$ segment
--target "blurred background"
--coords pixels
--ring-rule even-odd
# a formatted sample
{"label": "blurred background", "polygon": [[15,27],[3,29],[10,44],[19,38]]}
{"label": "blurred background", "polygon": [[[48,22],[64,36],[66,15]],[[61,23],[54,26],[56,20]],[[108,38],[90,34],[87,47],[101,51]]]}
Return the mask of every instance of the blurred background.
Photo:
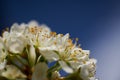
{"label": "blurred background", "polygon": [[36,20],[37,21],[41,24],[45,24],[49,26],[52,30],[58,32],[56,33],[61,33],[65,34],[66,33],[70,33],[71,37],[74,38],[78,37],[82,48],[85,49],[89,49],[91,52],[91,57],[95,57],[98,61],[97,66],[97,71],[96,76],[101,80],[120,80],[120,53],[120,3],[119,1],[111,0],[105,1],[107,0],[84,0],[86,1],[78,0],[47,0],[0,0],[0,31],[1,33],[3,28],[10,27],[13,23],[17,22],[20,23],[24,22],[27,23],[32,20]]}

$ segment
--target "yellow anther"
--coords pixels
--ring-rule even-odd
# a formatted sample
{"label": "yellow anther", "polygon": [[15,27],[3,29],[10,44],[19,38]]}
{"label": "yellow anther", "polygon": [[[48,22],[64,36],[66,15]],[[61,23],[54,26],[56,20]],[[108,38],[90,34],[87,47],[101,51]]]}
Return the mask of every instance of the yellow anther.
{"label": "yellow anther", "polygon": [[51,32],[51,34],[50,32],[51,36],[56,36],[56,32]]}
{"label": "yellow anther", "polygon": [[77,38],[74,40],[78,41],[80,39]]}

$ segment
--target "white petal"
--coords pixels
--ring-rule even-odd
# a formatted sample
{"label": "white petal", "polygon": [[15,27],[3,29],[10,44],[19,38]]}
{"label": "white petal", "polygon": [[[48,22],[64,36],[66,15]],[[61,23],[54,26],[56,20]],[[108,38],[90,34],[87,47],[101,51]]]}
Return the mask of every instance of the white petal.
{"label": "white petal", "polygon": [[89,74],[88,67],[85,65],[84,64],[81,68],[80,76],[84,79],[87,80],[89,77],[88,78]]}
{"label": "white petal", "polygon": [[34,71],[32,76],[32,80],[48,80],[47,77],[47,72],[48,68],[47,64],[42,62],[43,63],[39,63],[34,67]]}
{"label": "white petal", "polygon": [[6,65],[7,61],[5,60],[1,63],[0,64],[0,70],[4,69]]}
{"label": "white petal", "polygon": [[36,54],[35,49],[33,45],[31,45],[29,50],[28,57],[31,65],[32,67],[35,63],[36,59]]}
{"label": "white petal", "polygon": [[65,42],[68,38],[69,40],[69,33],[65,34],[62,38],[63,42]]}
{"label": "white petal", "polygon": [[3,34],[3,38],[4,40],[8,38],[9,38],[10,35],[9,32],[5,31]]}
{"label": "white petal", "polygon": [[55,61],[59,59],[59,55],[58,57],[57,53],[54,52],[55,49],[51,47],[47,47],[43,48],[39,48],[40,52],[47,60],[51,62],[51,61]]}
{"label": "white petal", "polygon": [[69,66],[63,61],[59,61],[59,63],[63,70],[68,73],[73,73],[73,69]]}
{"label": "white petal", "polygon": [[14,32],[15,30],[15,32],[19,30],[18,27],[19,27],[18,23],[14,23],[11,28],[10,31],[10,32]]}
{"label": "white petal", "polygon": [[99,80],[94,77],[92,77],[88,80]]}
{"label": "white petal", "polygon": [[79,67],[79,66],[81,63],[77,61],[69,61],[70,64],[73,69],[77,70]]}
{"label": "white petal", "polygon": [[40,25],[40,27],[44,29],[42,31],[46,33],[47,33],[51,32],[50,28],[44,24]]}
{"label": "white petal", "polygon": [[27,24],[31,27],[39,26],[38,22],[33,20],[34,21],[31,21]]}
{"label": "white petal", "polygon": [[6,45],[9,51],[13,53],[22,53],[23,50],[26,45],[26,42],[23,36],[18,36],[20,37],[13,37],[9,38],[6,42]]}
{"label": "white petal", "polygon": [[2,76],[7,77],[5,78],[11,79],[22,78],[26,78],[27,76],[22,73],[18,68],[12,65],[7,65],[6,67],[6,71],[2,72]]}
{"label": "white petal", "polygon": [[8,44],[9,51],[13,53],[21,53],[23,51],[24,47],[24,45],[22,41],[18,40],[11,40],[13,41],[9,41]]}
{"label": "white petal", "polygon": [[87,62],[83,65],[81,65],[81,70],[80,75],[83,79],[88,80],[89,80],[90,77],[94,77],[96,69],[95,66],[96,68],[95,63],[96,65],[96,60],[94,59],[89,59],[89,61],[85,61]]}
{"label": "white petal", "polygon": [[14,24],[13,24],[10,30],[10,33],[12,33],[12,32],[17,34],[21,34],[25,31],[26,25],[24,24],[19,25],[16,23]]}
{"label": "white petal", "polygon": [[88,50],[82,50],[85,54],[89,55],[90,53],[90,51]]}

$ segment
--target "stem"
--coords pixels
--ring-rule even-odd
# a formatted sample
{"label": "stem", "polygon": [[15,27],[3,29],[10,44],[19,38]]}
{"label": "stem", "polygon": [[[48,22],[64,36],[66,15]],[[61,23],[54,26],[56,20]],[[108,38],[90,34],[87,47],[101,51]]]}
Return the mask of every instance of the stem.
{"label": "stem", "polygon": [[16,55],[16,59],[22,64],[24,65],[28,65],[27,61],[26,61],[18,55]]}
{"label": "stem", "polygon": [[8,63],[8,64],[12,64],[11,63],[17,67],[18,69],[23,70],[23,68],[16,64],[13,56],[8,55],[7,57],[9,62]]}
{"label": "stem", "polygon": [[57,70],[57,72],[60,68],[61,69],[59,65],[58,60],[55,64],[55,65],[48,69],[48,72],[53,72]]}

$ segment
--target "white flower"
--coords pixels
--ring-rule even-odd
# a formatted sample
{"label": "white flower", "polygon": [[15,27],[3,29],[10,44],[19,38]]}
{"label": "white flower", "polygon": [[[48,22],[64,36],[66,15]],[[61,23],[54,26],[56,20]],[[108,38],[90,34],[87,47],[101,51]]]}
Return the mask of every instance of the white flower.
{"label": "white flower", "polygon": [[80,75],[84,80],[88,80],[92,77],[94,77],[96,68],[96,67],[95,63],[96,65],[96,60],[95,59],[91,59],[88,61],[83,65],[81,65],[79,66],[81,70]]}
{"label": "white flower", "polygon": [[[43,41],[44,45],[40,44],[41,46],[38,47],[40,51],[40,52],[44,57],[48,59],[48,62],[50,59],[50,61],[54,59],[55,60],[62,59],[62,60],[66,59],[67,60],[69,58],[72,47],[73,49],[73,45],[69,40],[69,34],[67,34],[64,36],[63,37],[59,34],[60,35],[56,35],[56,37],[53,37],[49,39],[45,39],[47,40]],[[49,56],[50,55],[52,56]]]}
{"label": "white flower", "polygon": [[13,53],[22,53],[22,52],[26,45],[26,43],[23,37],[21,35],[20,37],[12,38],[14,37],[9,38],[6,42],[6,45],[9,51]]}
{"label": "white flower", "polygon": [[[40,46],[39,49],[40,52],[47,60],[52,62],[53,61],[59,61],[59,63],[63,70],[64,70],[69,73],[72,73],[73,71],[68,64],[65,63],[68,61],[71,54],[72,48],[74,48],[74,45],[73,45],[71,40],[69,38],[69,34],[67,34],[64,36],[63,36],[60,34],[59,34],[54,36],[50,39],[48,39],[49,41],[48,40],[47,45],[43,46]],[[45,41],[44,44],[46,44],[46,43]]]}
{"label": "white flower", "polygon": [[24,24],[24,23],[20,25],[16,23],[14,23],[11,28],[10,30],[10,34],[15,36],[17,36],[15,37],[20,36],[24,34],[26,29],[27,29],[27,25]]}
{"label": "white flower", "polygon": [[[40,25],[36,22],[35,21],[31,21],[27,26],[27,28],[24,34],[25,38],[26,37],[28,45],[29,44],[31,44],[37,46],[42,46],[44,44],[45,40],[46,37],[49,37],[51,30],[45,25]],[[24,26],[25,26],[25,25],[24,24]],[[48,39],[49,38],[47,38],[47,39]]]}
{"label": "white flower", "polygon": [[[28,24],[28,26],[30,30],[30,31],[34,32],[35,31],[36,32],[42,32],[44,34],[51,32],[50,28],[48,27],[44,24],[40,25],[35,21],[30,21]],[[32,31],[32,30],[33,30],[33,31]]]}
{"label": "white flower", "polygon": [[23,35],[25,30],[25,26],[23,27],[21,27],[17,24],[15,24],[11,27],[10,32],[4,32],[3,35],[3,39],[7,49],[12,53],[22,53],[23,50],[26,45],[26,41],[24,35]]}
{"label": "white flower", "polygon": [[75,47],[71,52],[70,58],[68,59],[70,59],[69,62],[70,63],[72,68],[76,70],[77,69],[79,68],[79,65],[84,65],[82,64],[87,63],[85,62],[89,60],[89,54],[90,54],[89,50],[82,50],[81,48]]}
{"label": "white flower", "polygon": [[81,71],[80,72],[80,77],[84,80],[96,80],[94,79],[93,78],[95,74],[96,68],[96,60],[94,59],[89,59],[89,54],[90,54],[89,50],[83,50],[80,48],[75,47],[71,53],[70,59],[71,59],[69,62],[71,66],[75,71],[79,70],[79,67]]}
{"label": "white flower", "polygon": [[2,74],[1,75],[9,79],[17,79],[18,77],[18,79],[22,78],[26,78],[26,75],[25,75],[16,67],[12,65],[7,65],[6,67],[6,71],[2,72]]}
{"label": "white flower", "polygon": [[89,54],[90,54],[89,50],[83,50],[80,48],[76,47],[72,50],[71,55],[70,57],[74,59],[76,59],[81,62],[84,61],[89,60]]}
{"label": "white flower", "polygon": [[[27,24],[23,23],[19,25],[18,23],[13,24],[10,30],[10,33],[9,31],[5,31],[3,34],[3,37],[0,37],[0,70],[4,70],[4,66],[7,70],[2,73],[3,76],[8,78],[11,79],[22,78],[26,78],[26,74],[25,76],[19,69],[12,65],[8,65],[7,64],[7,60],[6,57],[7,55],[11,57],[12,56],[14,56],[14,54],[22,54],[18,56],[22,57],[20,58],[22,59],[26,58],[27,55],[27,59],[25,59],[26,63],[28,59],[29,64],[28,65],[33,68],[34,68],[33,71],[32,80],[48,80],[47,75],[48,66],[44,63],[39,63],[39,58],[40,60],[42,56],[43,57],[49,62],[53,62],[54,61],[57,63],[53,66],[56,67],[57,67],[52,73],[52,77],[50,77],[54,80],[59,79],[61,79],[59,74],[56,70],[60,68],[61,68],[66,72],[72,74],[76,74],[79,72],[78,76],[84,80],[95,80],[96,61],[95,59],[90,59],[89,56],[90,53],[89,50],[83,50],[78,46],[77,45],[77,41],[74,43],[73,44],[74,40],[70,39],[69,35],[68,33],[64,35],[62,34],[56,34],[55,32],[51,32],[50,28],[49,28],[45,25],[40,25],[35,21],[31,21],[31,22]],[[21,63],[22,64],[23,62],[19,60]],[[14,73],[9,73],[11,72],[16,72]],[[39,51],[39,55],[38,53]],[[40,57],[37,57],[38,56]],[[9,61],[8,62],[9,64]],[[19,67],[19,64],[18,65]]]}

